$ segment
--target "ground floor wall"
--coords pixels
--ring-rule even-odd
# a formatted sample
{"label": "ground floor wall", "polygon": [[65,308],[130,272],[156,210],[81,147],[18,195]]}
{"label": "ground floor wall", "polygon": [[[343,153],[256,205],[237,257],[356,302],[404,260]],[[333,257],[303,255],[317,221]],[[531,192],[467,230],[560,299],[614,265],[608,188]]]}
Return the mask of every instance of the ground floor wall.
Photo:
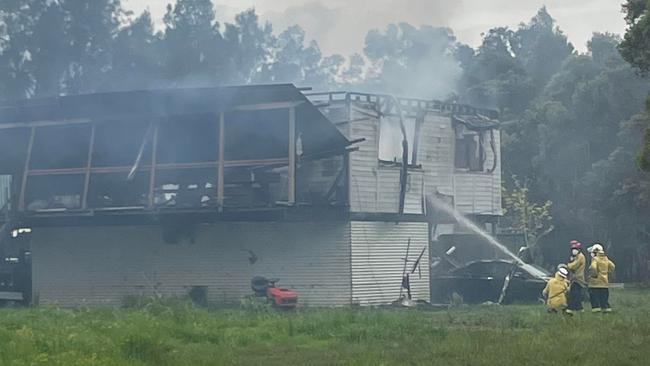
{"label": "ground floor wall", "polygon": [[[280,286],[297,289],[302,306],[332,306],[356,303],[367,305],[388,303],[398,299],[407,245],[410,237],[408,260],[415,260],[427,242],[427,224],[366,221],[336,222],[226,222],[196,226],[191,230],[192,235],[175,243],[166,242],[161,226],[99,226],[34,228],[32,235],[33,300],[39,304],[56,304],[61,306],[98,305],[118,306],[131,296],[187,296],[194,287],[206,290],[208,302],[216,303],[236,303],[251,293],[250,280],[255,275],[280,278]],[[410,279],[414,298],[428,300],[428,250],[422,257],[421,268]]]}
{"label": "ground floor wall", "polygon": [[[401,293],[406,297],[406,291],[401,291],[402,277],[405,270],[409,273],[415,268],[414,274],[410,274],[411,293],[414,300],[418,299],[429,301],[429,271],[428,226],[425,222],[403,222],[353,221],[350,226],[351,232],[352,302],[364,305],[377,305],[390,303],[398,299]],[[422,252],[418,267],[414,264]],[[405,267],[405,258],[408,260]]]}
{"label": "ground floor wall", "polygon": [[118,305],[130,295],[186,296],[194,286],[206,287],[208,301],[216,303],[235,303],[251,293],[250,280],[255,275],[280,278],[280,285],[297,289],[302,304],[337,305],[350,303],[349,224],[344,222],[319,224],[314,223],[230,222],[197,226],[194,230],[194,239],[171,244],[164,241],[160,226],[123,226],[38,228],[33,231],[32,245],[34,294],[41,304],[56,303],[66,307],[83,304],[104,305]]}

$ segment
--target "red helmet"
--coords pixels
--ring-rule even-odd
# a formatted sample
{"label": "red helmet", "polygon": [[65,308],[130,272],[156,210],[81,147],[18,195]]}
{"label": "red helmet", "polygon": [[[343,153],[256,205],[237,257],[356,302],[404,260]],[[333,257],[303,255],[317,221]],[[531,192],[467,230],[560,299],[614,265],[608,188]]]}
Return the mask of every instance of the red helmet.
{"label": "red helmet", "polygon": [[582,248],[582,244],[579,241],[575,240],[571,240],[570,243],[571,249],[580,249]]}

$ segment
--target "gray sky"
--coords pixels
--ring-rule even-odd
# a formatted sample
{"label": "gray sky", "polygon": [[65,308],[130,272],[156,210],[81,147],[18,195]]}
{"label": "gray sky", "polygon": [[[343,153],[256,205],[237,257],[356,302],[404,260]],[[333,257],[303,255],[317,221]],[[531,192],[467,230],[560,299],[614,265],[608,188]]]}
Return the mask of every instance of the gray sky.
{"label": "gray sky", "polygon": [[[276,32],[297,23],[306,31],[308,39],[315,39],[325,54],[339,53],[345,55],[362,51],[365,35],[369,29],[383,29],[387,24],[402,21],[418,26],[424,24],[451,27],[459,40],[474,46],[480,44],[481,34],[492,27],[505,25],[513,27],[523,21],[528,21],[542,5],[546,5],[550,13],[577,49],[584,51],[586,42],[594,31],[623,33],[625,28],[621,7],[622,0],[432,0],[218,0],[214,0],[215,10],[220,21],[230,22],[238,12],[254,7],[262,20],[271,22]],[[122,0],[125,7],[138,13],[148,7],[159,27],[161,23],[168,0]]]}

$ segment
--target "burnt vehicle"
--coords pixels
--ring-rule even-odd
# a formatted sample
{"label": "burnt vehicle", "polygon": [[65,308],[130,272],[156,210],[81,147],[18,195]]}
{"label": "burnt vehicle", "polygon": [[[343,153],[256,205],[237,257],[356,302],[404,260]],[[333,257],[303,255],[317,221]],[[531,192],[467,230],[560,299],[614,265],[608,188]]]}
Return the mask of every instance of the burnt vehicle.
{"label": "burnt vehicle", "polygon": [[530,264],[520,263],[514,263],[510,260],[499,259],[479,260],[470,262],[458,268],[453,269],[446,273],[431,277],[431,295],[433,303],[450,303],[454,293],[461,296],[464,303],[471,303],[498,302],[504,287],[504,282],[509,273],[513,273],[503,299],[502,304],[538,302],[546,282],[550,277],[550,273],[543,269]]}

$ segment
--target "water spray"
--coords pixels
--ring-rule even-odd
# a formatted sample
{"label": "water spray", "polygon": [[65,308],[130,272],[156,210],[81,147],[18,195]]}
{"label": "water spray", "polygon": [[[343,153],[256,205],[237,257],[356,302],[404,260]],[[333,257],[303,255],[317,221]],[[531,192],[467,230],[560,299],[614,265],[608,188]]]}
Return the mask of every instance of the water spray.
{"label": "water spray", "polygon": [[428,196],[428,198],[434,207],[454,217],[457,222],[466,227],[486,240],[491,245],[499,250],[522,265],[526,264],[523,260],[513,253],[505,246],[498,241],[473,222],[464,216],[457,210],[445,202],[433,196]]}

